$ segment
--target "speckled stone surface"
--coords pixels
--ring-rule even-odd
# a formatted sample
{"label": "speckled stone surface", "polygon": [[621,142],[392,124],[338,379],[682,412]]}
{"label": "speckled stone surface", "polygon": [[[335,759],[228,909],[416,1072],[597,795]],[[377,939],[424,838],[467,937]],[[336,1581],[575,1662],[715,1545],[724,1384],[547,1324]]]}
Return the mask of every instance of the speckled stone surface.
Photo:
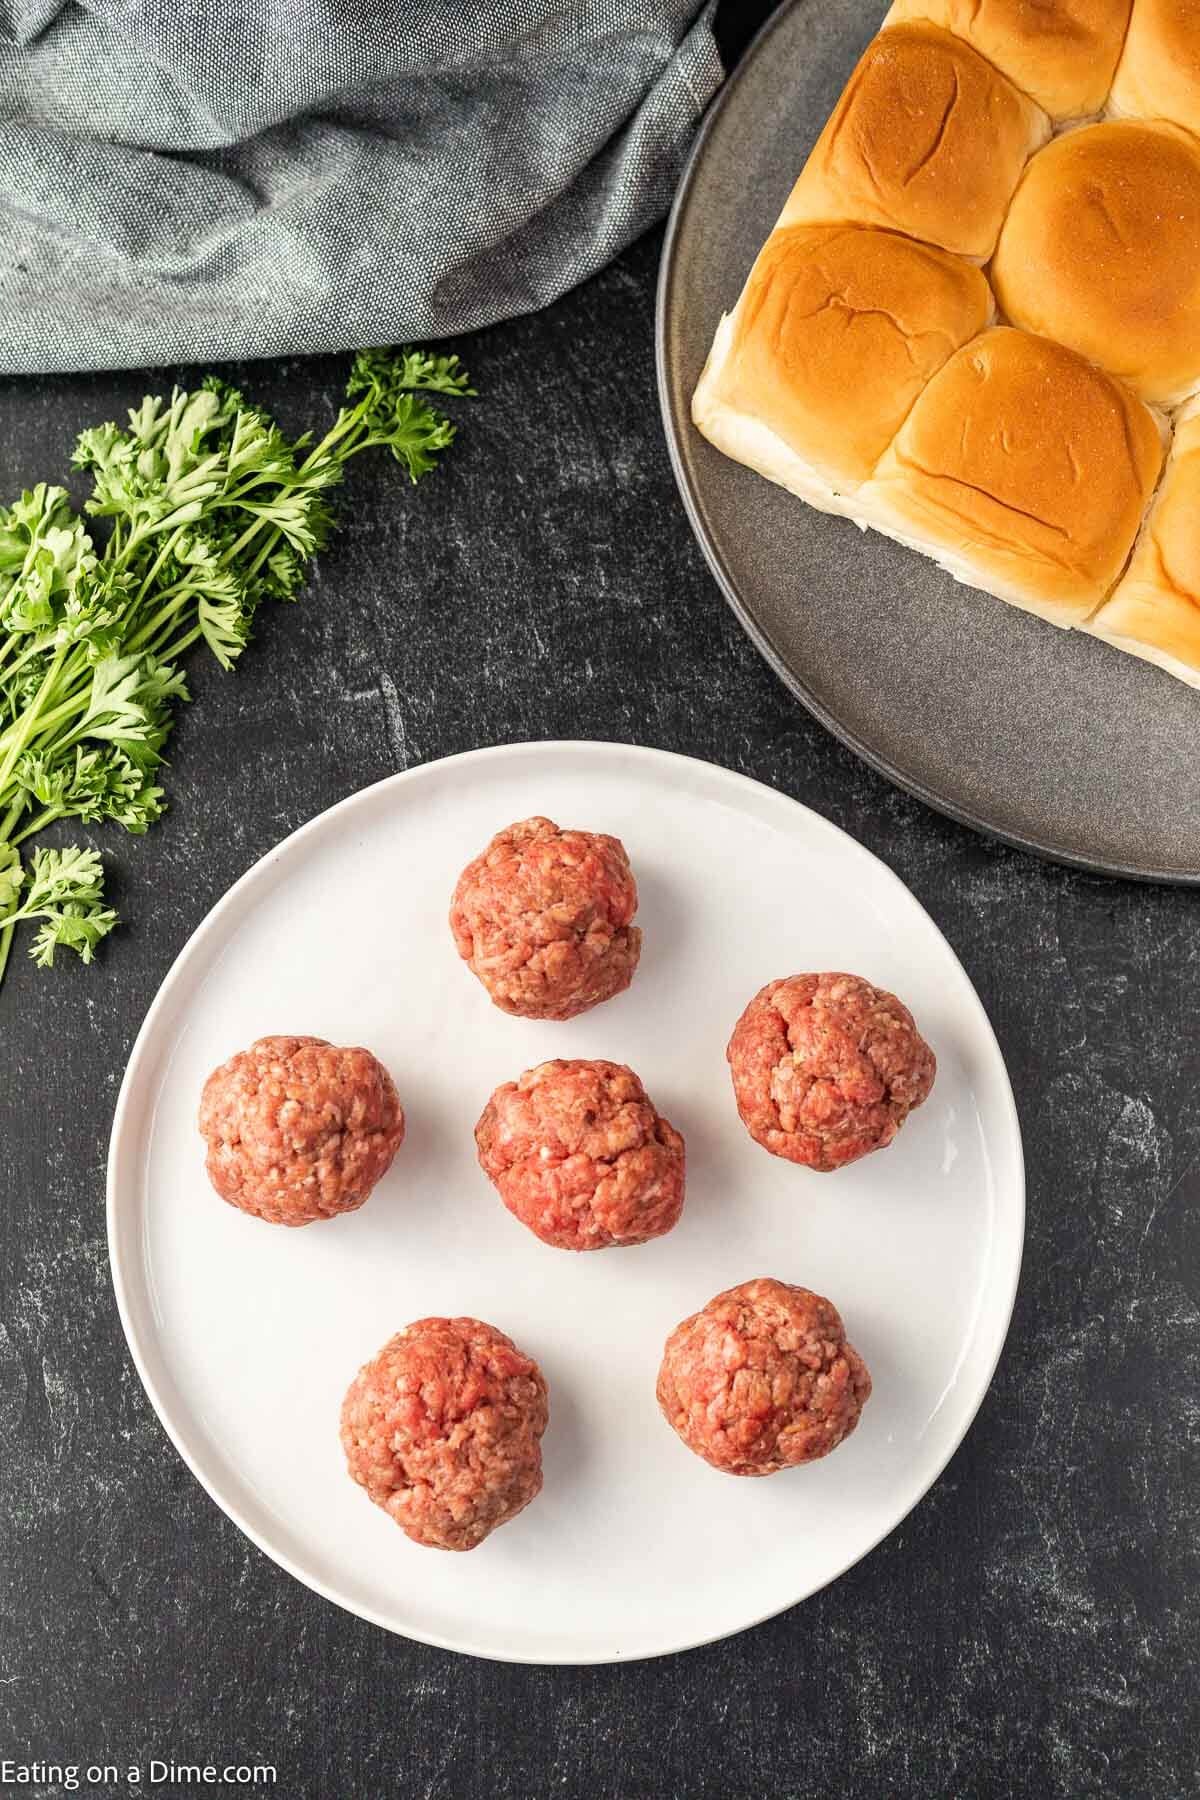
{"label": "speckled stone surface", "polygon": [[[550,311],[462,345],[482,393],[443,472],[411,491],[392,464],[358,465],[342,498],[346,522],[299,607],[269,615],[236,678],[200,662],[174,745],[170,816],[143,841],[105,835],[113,891],[128,923],[95,966],[40,973],[18,952],[0,1004],[0,1757],[121,1761],[261,1758],[279,1766],[278,1793],[313,1800],[801,1800],[802,1796],[1173,1800],[1197,1790],[1200,1342],[1200,926],[1195,895],[1071,874],[973,836],[889,787],[813,723],[759,660],[709,578],[672,483],[653,390],[652,317],[657,238]],[[276,1569],[212,1506],[166,1440],[128,1362],[109,1284],[102,1209],[106,1137],[132,1036],[175,952],[227,885],[280,837],[349,791],[401,767],[487,742],[557,735],[637,740],[725,762],[806,801],[884,857],[933,912],[978,986],[1009,1060],[1026,1137],[1030,1181],[1028,1250],[1012,1333],[992,1391],[962,1449],[917,1512],[858,1568],[799,1608],[734,1640],[663,1662],[592,1670],[532,1670],[479,1663],[397,1640],[333,1609]],[[157,375],[9,382],[0,407],[0,470],[7,490],[63,471],[73,432],[160,385]],[[237,372],[293,426],[329,415],[345,369],[326,362]],[[4,1791],[60,1794],[56,1783]]]}

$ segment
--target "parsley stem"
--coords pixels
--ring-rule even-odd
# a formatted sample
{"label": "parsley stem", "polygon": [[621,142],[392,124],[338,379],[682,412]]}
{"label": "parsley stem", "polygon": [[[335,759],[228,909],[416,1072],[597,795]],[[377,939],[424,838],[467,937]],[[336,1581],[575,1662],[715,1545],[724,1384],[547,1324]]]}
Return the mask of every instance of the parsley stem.
{"label": "parsley stem", "polygon": [[[13,635],[8,642],[15,644],[19,636],[28,640],[25,649],[4,672],[6,679],[12,679],[24,665],[33,658],[44,653],[46,642],[43,637],[24,633]],[[4,660],[0,654],[0,661]]]}
{"label": "parsley stem", "polygon": [[[156,598],[163,602],[127,641],[125,648],[129,652],[150,650],[157,655],[161,653],[154,647],[164,625],[168,625],[181,608],[196,591],[191,581],[186,577],[160,590]],[[238,555],[270,521],[260,516],[254,520],[220,559],[223,566],[233,563]],[[245,572],[247,576],[257,572],[262,560],[260,555]],[[268,545],[268,550],[273,547],[273,542]]]}
{"label": "parsley stem", "polygon": [[137,652],[148,648],[162,625],[169,622],[195,591],[187,580],[182,580],[162,590],[159,597],[165,601],[127,642],[127,652]]}
{"label": "parsley stem", "polygon": [[48,807],[31,821],[24,825],[20,831],[14,835],[5,834],[12,845],[17,846],[27,838],[35,834],[63,816],[65,809],[61,807]]}
{"label": "parsley stem", "polygon": [[[250,579],[260,571],[262,565],[278,546],[283,535],[277,527],[273,527],[270,534],[247,566],[244,575],[244,579]],[[261,520],[258,523],[259,527],[267,521]],[[248,544],[250,534],[245,535]]]}
{"label": "parsley stem", "polygon": [[[36,725],[35,738],[43,736],[57,720],[77,709],[81,698],[85,699],[92,681],[92,668],[82,647],[74,646],[69,659],[59,672],[55,684],[58,693],[66,696],[65,700],[50,711],[42,711]],[[6,752],[28,714],[28,710],[0,734],[0,752]],[[0,784],[0,794],[4,785]]]}
{"label": "parsley stem", "polygon": [[[336,446],[361,425],[368,404],[365,399],[353,408],[339,414],[335,423],[300,465],[298,473],[303,478],[318,464],[330,457]],[[354,452],[353,448],[340,449],[332,460],[344,463]]]}
{"label": "parsley stem", "polygon": [[37,723],[39,715],[57,680],[67,652],[67,646],[62,646],[53,658],[34,699],[21,719],[17,733],[0,767],[0,795],[4,791],[16,762],[29,739]]}
{"label": "parsley stem", "polygon": [[[57,725],[77,711],[86,709],[88,688],[86,684],[51,710],[42,714],[28,743],[22,743],[21,749],[29,747],[32,742],[51,733]],[[0,736],[0,749],[5,749],[19,730],[19,726],[15,724]],[[0,796],[5,790],[0,783]],[[17,757],[22,751],[18,750]]]}
{"label": "parsley stem", "polygon": [[193,644],[204,635],[199,625],[195,625],[162,653],[162,660],[168,662],[174,662]]}
{"label": "parsley stem", "polygon": [[167,538],[139,586],[131,609],[131,613],[140,605],[158,573],[163,563],[178,545],[182,530],[178,529]]}
{"label": "parsley stem", "polygon": [[15,928],[15,922],[9,922],[0,929],[0,980],[2,980],[8,960]]}
{"label": "parsley stem", "polygon": [[223,566],[232,565],[239,554],[270,521],[267,516],[260,514],[246,527],[239,538],[222,554],[220,560]]}

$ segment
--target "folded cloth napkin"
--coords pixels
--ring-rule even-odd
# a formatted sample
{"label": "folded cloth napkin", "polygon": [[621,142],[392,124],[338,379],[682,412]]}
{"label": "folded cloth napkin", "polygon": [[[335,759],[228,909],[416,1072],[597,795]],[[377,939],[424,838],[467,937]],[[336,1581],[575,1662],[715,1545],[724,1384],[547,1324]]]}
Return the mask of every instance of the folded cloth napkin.
{"label": "folded cloth napkin", "polygon": [[21,373],[324,351],[455,333],[542,306],[601,266],[665,211],[699,116],[723,76],[712,28],[713,0],[36,0],[0,0],[0,368]]}

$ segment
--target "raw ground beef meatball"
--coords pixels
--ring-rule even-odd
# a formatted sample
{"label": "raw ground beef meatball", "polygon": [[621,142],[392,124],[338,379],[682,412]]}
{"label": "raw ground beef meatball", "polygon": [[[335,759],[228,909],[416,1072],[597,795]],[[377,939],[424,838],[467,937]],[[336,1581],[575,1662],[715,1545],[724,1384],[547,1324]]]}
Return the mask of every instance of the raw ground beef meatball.
{"label": "raw ground beef meatball", "polygon": [[548,1061],[496,1089],[475,1129],[480,1163],[510,1211],[546,1243],[571,1251],[641,1244],[668,1231],[678,1222],[684,1199],[685,1157],[683,1138],[655,1109],[637,1076],[625,1066],[606,1061]]}
{"label": "raw ground beef meatball", "polygon": [[338,1047],[313,1036],[271,1036],[260,1039],[214,1071],[204,1086],[198,1125],[207,1143],[207,1172],[215,1189],[228,1203],[269,1222],[296,1227],[358,1209],[389,1167],[405,1133],[405,1117],[390,1075],[367,1049]]}
{"label": "raw ground beef meatball", "polygon": [[853,974],[802,974],[767,984],[746,1007],[733,1032],[727,1052],[739,1114],[753,1138],[774,1154],[823,1173],[832,1171],[890,1143],[910,1111],[922,1104],[932,1088],[936,1068],[935,1055],[919,1034],[909,1011],[894,995]]}
{"label": "raw ground beef meatball", "polygon": [[534,817],[505,828],[461,874],[451,904],[450,923],[456,946],[501,1011],[528,1018],[567,1020],[626,989],[631,981],[640,953],[641,931],[631,924],[637,905],[637,887],[623,846],[615,837],[578,830],[563,830],[546,818]]}
{"label": "raw ground beef meatball", "polygon": [[390,1339],[377,1356],[363,1367],[348,1390],[341,1412],[341,1439],[351,1475],[415,1542],[439,1549],[464,1551],[476,1548],[491,1531],[515,1517],[542,1489],[540,1440],[548,1422],[548,1388],[539,1368],[503,1332],[474,1318],[428,1318],[415,1322]]}
{"label": "raw ground beef meatball", "polygon": [[665,1417],[688,1447],[715,1468],[739,1476],[767,1475],[824,1457],[853,1432],[872,1389],[867,1367],[846,1339],[841,1317],[830,1301],[805,1288],[759,1277],[723,1292],[676,1328],[667,1341],[656,1392]]}

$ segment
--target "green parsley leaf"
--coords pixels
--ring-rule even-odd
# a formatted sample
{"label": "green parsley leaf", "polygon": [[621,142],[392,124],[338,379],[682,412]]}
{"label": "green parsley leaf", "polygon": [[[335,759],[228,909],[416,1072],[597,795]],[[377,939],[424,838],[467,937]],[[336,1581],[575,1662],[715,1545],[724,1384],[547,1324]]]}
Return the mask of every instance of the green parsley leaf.
{"label": "green parsley leaf", "polygon": [[18,850],[6,841],[0,844],[0,922],[16,907],[19,893],[25,878],[25,872]]}
{"label": "green parsley leaf", "polygon": [[38,966],[51,967],[56,949],[65,946],[75,951],[86,964],[92,961],[96,945],[117,925],[116,913],[103,905],[103,870],[97,851],[73,847],[63,850],[35,850],[22,888],[9,883],[10,904],[3,906],[4,888],[0,885],[0,929],[35,919],[41,922],[30,952]]}
{"label": "green parsley leaf", "polygon": [[162,815],[166,799],[157,779],[177,703],[189,698],[181,658],[202,642],[224,669],[232,669],[250,641],[255,613],[264,600],[296,598],[311,560],[328,540],[334,523],[328,497],[355,454],[373,447],[388,449],[415,481],[430,470],[455,436],[455,426],[418,396],[425,391],[461,398],[475,393],[457,356],[414,348],[364,351],[354,359],[345,404],[318,443],[309,432],[293,439],[228,383],[211,376],[198,389],[145,398],[123,425],[104,423],[80,432],[71,461],[92,480],[84,512],[99,523],[95,537],[59,487],[40,483],[0,512],[0,977],[16,924],[38,921],[32,955],[45,966],[64,945],[86,960],[117,921],[103,902],[103,872],[95,850],[36,851],[23,867],[19,845],[58,818],[111,823],[141,834]]}

